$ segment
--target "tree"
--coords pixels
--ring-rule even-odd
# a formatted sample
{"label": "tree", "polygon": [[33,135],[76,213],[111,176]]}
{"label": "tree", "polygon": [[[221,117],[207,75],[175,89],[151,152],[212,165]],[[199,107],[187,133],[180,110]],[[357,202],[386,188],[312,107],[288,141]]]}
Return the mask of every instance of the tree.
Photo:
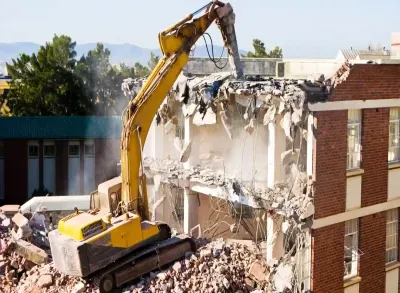
{"label": "tree", "polygon": [[139,77],[145,77],[149,75],[150,75],[151,71],[149,69],[138,62],[136,62],[134,67],[135,67],[136,76]]}
{"label": "tree", "polygon": [[277,46],[272,50],[268,53],[266,51],[265,45],[262,41],[258,39],[253,39],[253,44],[254,52],[248,51],[247,56],[243,56],[243,57],[256,58],[283,58],[283,56],[282,49]]}
{"label": "tree", "polygon": [[79,78],[75,75],[74,71],[76,64],[75,58],[76,54],[75,48],[76,43],[72,42],[71,38],[63,35],[59,36],[55,35],[52,42],[40,47],[37,53],[30,56],[26,54],[21,54],[16,60],[12,59],[12,64],[7,64],[8,71],[13,77],[10,83],[10,90],[7,96],[8,104],[14,115],[85,115],[91,113],[90,103],[82,92],[82,84]]}
{"label": "tree", "polygon": [[160,57],[156,55],[152,52],[151,53],[150,59],[148,63],[148,68],[149,66],[150,70],[152,70],[156,67],[160,59]]}
{"label": "tree", "polygon": [[135,78],[136,76],[136,72],[134,67],[131,67],[125,64],[126,63],[121,63],[119,67],[114,67],[114,70],[120,74],[121,74],[124,79],[129,78]]}
{"label": "tree", "polygon": [[[83,91],[95,108],[95,113],[99,115],[116,115],[121,114],[122,110],[127,104],[127,100],[123,98],[124,96],[122,92],[121,86],[124,76],[121,72],[116,71],[111,65],[110,60],[110,52],[103,44],[99,43],[95,49],[88,52],[87,56],[82,56],[77,66],[76,74],[83,82],[84,86]],[[123,68],[125,74],[127,74],[127,67]]]}

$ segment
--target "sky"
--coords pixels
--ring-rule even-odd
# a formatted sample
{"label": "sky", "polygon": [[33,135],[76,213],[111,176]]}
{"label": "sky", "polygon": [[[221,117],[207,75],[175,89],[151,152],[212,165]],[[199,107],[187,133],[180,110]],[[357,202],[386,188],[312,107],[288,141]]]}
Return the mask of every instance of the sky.
{"label": "sky", "polygon": [[[370,43],[390,46],[391,32],[400,31],[400,0],[338,0],[334,1],[320,0],[230,0],[236,14],[236,30],[240,49],[251,50],[252,39],[260,38],[270,49],[277,45],[283,48],[284,57],[334,58],[340,48],[365,48]],[[100,42],[107,43],[129,43],[148,48],[158,48],[157,34],[164,29],[208,2],[203,0],[107,0],[42,0],[38,1],[26,0],[0,0],[2,11],[0,18],[0,43],[21,42],[33,42],[42,44],[50,40],[54,34],[67,34],[78,43]],[[217,44],[222,44],[220,35],[215,26],[209,31]]]}

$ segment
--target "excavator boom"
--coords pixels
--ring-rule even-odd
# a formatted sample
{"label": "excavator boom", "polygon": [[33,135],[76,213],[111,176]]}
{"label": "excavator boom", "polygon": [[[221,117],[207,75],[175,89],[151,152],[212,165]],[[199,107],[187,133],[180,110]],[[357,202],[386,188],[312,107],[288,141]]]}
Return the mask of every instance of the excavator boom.
{"label": "excavator boom", "polygon": [[[150,127],[156,112],[163,101],[189,59],[190,50],[197,41],[207,30],[216,19],[222,32],[225,43],[228,49],[230,63],[235,76],[239,78],[243,75],[234,28],[235,17],[231,5],[216,1],[208,4],[159,34],[159,41],[163,56],[138,95],[129,104],[123,115],[123,128],[121,144],[122,200],[127,211],[138,209],[143,219],[149,220],[147,199],[146,184],[144,173],[140,174],[140,168],[144,144]],[[202,17],[192,20],[193,16],[204,10],[208,11]]]}

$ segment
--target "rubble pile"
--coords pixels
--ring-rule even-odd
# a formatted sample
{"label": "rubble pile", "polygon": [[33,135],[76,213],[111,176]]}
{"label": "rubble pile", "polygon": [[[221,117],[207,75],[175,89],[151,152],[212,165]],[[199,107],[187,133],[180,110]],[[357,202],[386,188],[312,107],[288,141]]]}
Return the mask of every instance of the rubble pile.
{"label": "rubble pile", "polygon": [[[240,293],[255,292],[259,289],[266,288],[268,282],[266,270],[260,251],[254,246],[250,247],[236,242],[224,242],[223,239],[208,243],[200,248],[195,254],[187,253],[185,259],[177,262],[165,270],[154,272],[140,281],[136,284],[126,288],[124,292],[143,293],[168,292],[182,293],[197,292],[233,292]],[[268,292],[270,291],[257,291],[259,292]],[[260,275],[260,268],[262,271]]]}
{"label": "rubble pile", "polygon": [[[34,293],[45,292],[72,292],[76,293],[87,292],[95,292],[95,288],[90,284],[86,283],[79,278],[70,277],[59,273],[49,262],[50,258],[43,250],[29,242],[19,239],[22,234],[18,233],[21,229],[25,231],[30,231],[28,239],[33,240],[40,237],[36,234],[32,234],[30,230],[25,226],[18,227],[15,222],[21,223],[25,220],[21,214],[17,213],[13,215],[13,219],[9,218],[4,213],[0,215],[0,292]],[[30,227],[36,229],[37,225],[34,220]],[[40,240],[35,243],[42,243]],[[27,236],[26,232],[23,237]]]}

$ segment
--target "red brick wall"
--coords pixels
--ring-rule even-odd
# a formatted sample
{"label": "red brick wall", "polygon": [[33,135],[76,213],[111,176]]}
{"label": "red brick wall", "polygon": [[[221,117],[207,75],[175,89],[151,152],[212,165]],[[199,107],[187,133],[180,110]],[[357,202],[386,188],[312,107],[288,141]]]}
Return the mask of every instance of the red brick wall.
{"label": "red brick wall", "polygon": [[362,168],[364,169],[364,173],[362,176],[362,207],[373,205],[385,202],[387,201],[388,183],[388,160],[389,114],[389,108],[382,108],[380,109],[364,109],[362,117]]}
{"label": "red brick wall", "polygon": [[56,141],[56,190],[55,195],[66,195],[68,190],[68,141],[64,140],[58,140],[60,141]]}
{"label": "red brick wall", "polygon": [[344,268],[343,264],[344,258],[344,233],[345,227],[344,223],[338,223],[340,224],[333,225],[316,230],[313,231],[312,252],[313,252],[312,261],[312,293],[343,293],[343,284]]}
{"label": "red brick wall", "polygon": [[386,213],[384,212],[364,217],[360,219],[359,226],[360,235],[359,240],[360,243],[359,247],[363,254],[360,258],[360,276],[362,280],[360,284],[360,292],[365,293],[380,293],[385,292],[385,281],[386,277],[385,268],[386,238]]}
{"label": "red brick wall", "polygon": [[[345,208],[346,184],[347,120],[347,111],[315,112],[316,119],[314,158],[314,175],[316,180],[315,201],[315,219],[343,212]],[[362,167],[364,171],[362,178],[362,207],[383,203],[387,200],[388,168],[387,158],[388,148],[389,109],[364,109],[362,116]],[[400,65],[354,65],[346,81],[338,86],[329,101],[385,99],[400,98]],[[385,292],[385,262],[386,220],[385,213],[373,215],[360,219],[360,249],[365,253],[360,258],[360,275],[362,279],[360,292]],[[314,292],[343,292],[343,271],[338,271],[338,266],[343,266],[343,253],[344,229],[335,225],[314,231],[313,245],[314,245],[313,282]]]}
{"label": "red brick wall", "polygon": [[389,99],[400,98],[400,65],[383,65],[359,64],[353,66],[347,79],[342,83],[338,85],[333,95],[330,99],[330,101],[356,100]]}
{"label": "red brick wall", "polygon": [[315,219],[337,214],[345,211],[346,178],[347,152],[347,110],[342,111],[328,111],[315,113],[315,127],[314,170],[314,174],[316,182],[314,203],[315,205]]}
{"label": "red brick wall", "polygon": [[6,204],[23,204],[27,200],[28,196],[28,162],[27,153],[28,155],[27,140],[4,140],[5,166],[5,200]]}

